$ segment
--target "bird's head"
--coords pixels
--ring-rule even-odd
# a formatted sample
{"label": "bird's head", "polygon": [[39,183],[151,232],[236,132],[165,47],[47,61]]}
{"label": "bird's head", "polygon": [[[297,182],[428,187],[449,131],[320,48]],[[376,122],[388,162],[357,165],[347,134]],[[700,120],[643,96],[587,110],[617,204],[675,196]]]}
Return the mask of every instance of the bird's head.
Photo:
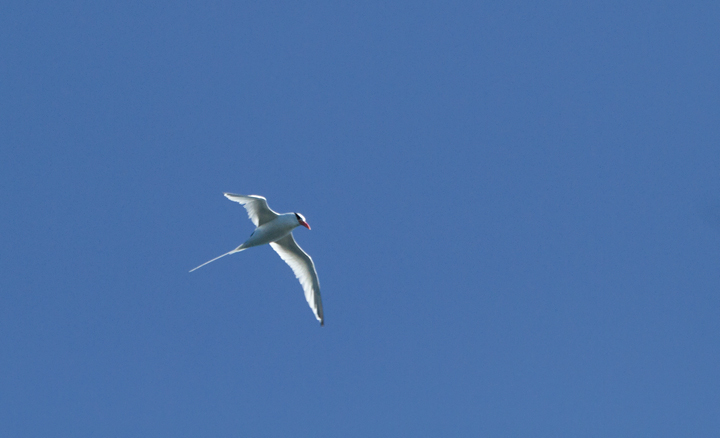
{"label": "bird's head", "polygon": [[307,222],[305,220],[304,216],[298,213],[294,213],[297,219],[299,225],[301,225],[305,227],[310,230],[311,228]]}

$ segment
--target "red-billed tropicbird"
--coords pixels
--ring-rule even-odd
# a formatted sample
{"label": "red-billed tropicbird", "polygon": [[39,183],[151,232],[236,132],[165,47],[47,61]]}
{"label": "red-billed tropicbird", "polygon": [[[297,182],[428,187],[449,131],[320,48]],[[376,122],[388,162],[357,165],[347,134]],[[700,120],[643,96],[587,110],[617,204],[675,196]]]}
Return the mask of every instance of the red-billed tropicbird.
{"label": "red-billed tropicbird", "polygon": [[318,277],[312,258],[299,247],[292,234],[292,230],[301,225],[309,229],[311,228],[300,213],[289,213],[279,214],[270,209],[265,198],[261,196],[253,195],[248,196],[224,193],[227,198],[244,206],[251,221],[255,224],[256,228],[247,241],[236,248],[201,265],[191,270],[191,272],[209,263],[227,255],[239,252],[254,246],[269,244],[292,269],[302,286],[307,301],[321,325],[324,324],[323,312]]}

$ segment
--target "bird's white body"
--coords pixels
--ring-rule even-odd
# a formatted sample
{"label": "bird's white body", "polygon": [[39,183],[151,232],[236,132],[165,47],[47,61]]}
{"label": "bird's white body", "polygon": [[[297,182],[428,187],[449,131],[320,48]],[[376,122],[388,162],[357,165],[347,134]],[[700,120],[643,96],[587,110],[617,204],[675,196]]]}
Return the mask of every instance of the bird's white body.
{"label": "bird's white body", "polygon": [[226,198],[244,205],[250,219],[257,227],[248,239],[238,247],[191,270],[191,272],[220,258],[252,247],[269,244],[291,268],[303,287],[306,299],[318,320],[323,326],[324,320],[318,277],[312,258],[299,247],[295,241],[292,232],[296,227],[302,225],[310,229],[303,216],[298,213],[291,213],[279,214],[270,209],[265,198],[261,196],[253,195],[248,196],[225,193]]}
{"label": "bird's white body", "polygon": [[279,214],[274,220],[258,226],[251,236],[237,249],[244,249],[271,243],[276,241],[288,235],[294,229],[300,225],[294,213]]}

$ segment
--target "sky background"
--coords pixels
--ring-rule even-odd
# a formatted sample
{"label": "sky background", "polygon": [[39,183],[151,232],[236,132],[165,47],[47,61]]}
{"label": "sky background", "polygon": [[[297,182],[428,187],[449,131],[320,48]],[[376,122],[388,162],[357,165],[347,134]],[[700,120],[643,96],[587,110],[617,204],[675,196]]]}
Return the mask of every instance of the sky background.
{"label": "sky background", "polygon": [[[720,2],[612,1],[596,2],[369,2],[181,2],[13,1],[4,3],[0,18],[0,436],[321,437],[414,436],[561,437],[716,436],[720,426]],[[265,196],[274,211],[304,213],[313,230],[296,229],[295,239],[315,259],[327,323],[319,327],[289,267],[267,246],[222,259],[189,275],[188,270],[242,243],[254,229],[242,208],[221,196],[224,191]]]}

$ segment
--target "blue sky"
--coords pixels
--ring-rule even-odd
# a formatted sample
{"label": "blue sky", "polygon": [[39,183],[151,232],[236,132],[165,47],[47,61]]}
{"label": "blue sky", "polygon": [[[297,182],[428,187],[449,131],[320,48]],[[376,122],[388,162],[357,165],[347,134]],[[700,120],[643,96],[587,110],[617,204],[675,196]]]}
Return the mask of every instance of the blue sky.
{"label": "blue sky", "polygon": [[[6,3],[0,16],[0,353],[0,436],[258,436],[540,436],[711,436],[720,430],[720,205],[719,6],[711,2],[310,2],[26,2]],[[322,288],[326,326],[318,326],[291,271],[268,246],[224,258],[189,275],[188,270],[242,243],[254,229],[241,207],[221,196],[224,191],[265,196],[275,211],[304,213],[313,230],[297,229],[296,240],[315,260]]]}

